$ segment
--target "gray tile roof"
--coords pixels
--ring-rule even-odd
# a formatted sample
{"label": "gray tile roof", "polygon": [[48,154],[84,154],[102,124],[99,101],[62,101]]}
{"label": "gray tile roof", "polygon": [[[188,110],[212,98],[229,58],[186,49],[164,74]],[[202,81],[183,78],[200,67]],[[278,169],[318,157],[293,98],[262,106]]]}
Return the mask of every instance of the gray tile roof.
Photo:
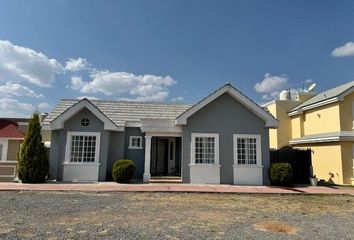
{"label": "gray tile roof", "polygon": [[[118,126],[124,126],[126,121],[138,121],[145,118],[156,119],[168,119],[173,120],[194,105],[191,104],[165,103],[140,102],[101,100],[90,100],[97,108],[109,118]],[[51,112],[48,116],[44,121],[43,124],[48,124],[66,110],[76,103],[80,101],[76,99],[62,99],[58,104]]]}
{"label": "gray tile roof", "polygon": [[307,106],[330,99],[336,97],[346,91],[353,87],[354,87],[354,81],[353,81],[328,90],[320,93],[318,94],[306,101],[294,108],[289,111],[290,112],[295,111],[302,108],[303,107]]}

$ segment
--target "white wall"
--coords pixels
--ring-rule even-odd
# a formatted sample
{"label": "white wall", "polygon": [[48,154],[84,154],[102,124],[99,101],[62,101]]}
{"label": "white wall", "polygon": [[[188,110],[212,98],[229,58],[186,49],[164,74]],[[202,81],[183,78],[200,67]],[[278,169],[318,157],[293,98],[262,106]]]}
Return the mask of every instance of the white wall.
{"label": "white wall", "polygon": [[72,163],[64,163],[63,177],[63,181],[82,182],[87,182],[98,181],[99,168],[100,164],[98,163],[92,163],[88,164],[76,163],[78,164]]}
{"label": "white wall", "polygon": [[237,185],[263,185],[263,167],[261,166],[249,166],[235,165],[233,166],[234,178],[234,184]]}
{"label": "white wall", "polygon": [[190,181],[191,183],[204,184],[220,184],[220,165],[212,164],[191,164],[190,167]]}

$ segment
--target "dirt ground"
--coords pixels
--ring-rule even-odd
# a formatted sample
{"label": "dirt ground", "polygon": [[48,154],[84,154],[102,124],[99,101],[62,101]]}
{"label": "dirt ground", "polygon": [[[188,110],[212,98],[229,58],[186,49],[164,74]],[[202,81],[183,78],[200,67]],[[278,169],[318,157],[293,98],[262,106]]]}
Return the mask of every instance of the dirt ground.
{"label": "dirt ground", "polygon": [[7,239],[285,239],[354,239],[354,196],[344,195],[306,195],[220,194],[174,193],[91,193],[69,192],[6,192],[0,192],[0,239]]}

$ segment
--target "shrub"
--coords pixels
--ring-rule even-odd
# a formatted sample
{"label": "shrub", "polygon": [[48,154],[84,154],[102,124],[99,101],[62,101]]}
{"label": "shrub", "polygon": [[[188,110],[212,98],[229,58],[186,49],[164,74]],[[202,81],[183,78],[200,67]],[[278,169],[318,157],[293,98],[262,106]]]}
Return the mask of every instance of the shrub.
{"label": "shrub", "polygon": [[122,159],[124,160],[119,160],[114,163],[112,172],[112,176],[113,180],[119,183],[125,183],[129,182],[134,175],[136,168],[136,167],[133,161],[132,160],[128,160]]}
{"label": "shrub", "polygon": [[41,183],[45,182],[49,169],[49,162],[47,152],[47,150],[42,141],[41,132],[41,128],[39,118],[39,112],[34,112],[30,120],[28,132],[26,134],[25,138],[18,155],[18,176],[21,181],[25,183]]}
{"label": "shrub", "polygon": [[292,168],[290,164],[288,163],[272,163],[270,167],[270,179],[272,184],[275,185],[286,185],[290,183],[292,179]]}

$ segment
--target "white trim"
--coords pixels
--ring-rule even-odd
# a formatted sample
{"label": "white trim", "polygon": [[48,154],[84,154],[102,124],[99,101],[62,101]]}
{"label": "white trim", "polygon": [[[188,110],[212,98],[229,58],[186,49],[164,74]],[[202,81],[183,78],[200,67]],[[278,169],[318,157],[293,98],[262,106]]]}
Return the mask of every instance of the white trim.
{"label": "white trim", "polygon": [[93,104],[88,100],[87,99],[83,99],[78,102],[72,106],[70,107],[50,123],[50,129],[53,130],[63,129],[64,127],[64,122],[69,119],[71,118],[80,111],[85,108],[89,110],[93,114],[104,123],[104,129],[107,130],[118,131],[122,131],[125,129],[117,126],[105,115]]}
{"label": "white trim", "polygon": [[3,146],[2,149],[3,147],[2,151],[2,155],[0,157],[0,161],[5,161],[7,160],[8,146],[9,140],[7,139],[0,139],[0,144]]}
{"label": "white trim", "polygon": [[[142,138],[142,136],[130,136],[129,139],[129,144],[128,148],[131,149],[143,149]],[[140,146],[132,146],[133,139],[137,139],[141,140],[138,142],[140,142]]]}
{"label": "white trim", "polygon": [[294,111],[290,111],[288,114],[289,116],[293,116],[304,113],[302,112],[308,110],[309,110],[326,105],[340,101],[342,100],[337,97],[336,97],[315,103],[302,107],[301,108]]}
{"label": "white trim", "polygon": [[277,100],[272,100],[272,101],[262,104],[261,107],[266,107],[270,105],[275,104]]}
{"label": "white trim", "polygon": [[340,141],[340,137],[338,136],[334,136],[332,137],[323,137],[315,138],[303,139],[299,139],[289,140],[289,144],[291,145],[307,143],[313,143],[330,142],[336,142]]}
{"label": "white trim", "polygon": [[125,127],[142,127],[142,123],[139,121],[126,121],[125,123]]}
{"label": "white trim", "polygon": [[151,142],[152,136],[145,136],[145,152],[144,167],[143,182],[150,182],[151,176],[150,170],[151,158]]}
{"label": "white trim", "polygon": [[0,140],[24,140],[24,138],[1,138],[0,136]]}
{"label": "white trim", "polygon": [[[257,167],[261,167],[262,165],[262,152],[261,139],[261,135],[257,134],[233,134],[233,143],[234,161],[234,166],[248,167],[250,166]],[[256,140],[256,164],[238,164],[237,147],[237,139],[240,138],[255,138]]]}
{"label": "white trim", "polygon": [[70,161],[71,151],[71,145],[72,141],[71,140],[72,136],[95,136],[96,138],[95,155],[95,159],[94,163],[88,163],[86,162],[82,163],[78,162],[74,162],[74,164],[88,165],[97,163],[99,162],[100,148],[100,139],[101,133],[99,132],[80,132],[68,131],[67,133],[66,148],[65,159],[63,164],[71,164],[72,162]]}
{"label": "white trim", "polygon": [[182,137],[182,133],[165,132],[164,132],[146,132],[145,134],[146,136],[161,137]]}
{"label": "white trim", "polygon": [[63,165],[72,165],[70,166],[79,165],[79,166],[86,165],[95,165],[99,166],[102,164],[98,162],[89,163],[85,162],[84,163],[76,162],[64,162]]}
{"label": "white trim", "polygon": [[141,121],[141,131],[144,132],[156,132],[175,133],[181,133],[182,131],[182,127],[175,124],[175,120],[171,119],[153,119],[143,118],[145,119],[140,119]]}
{"label": "white trim", "polygon": [[262,119],[266,121],[265,126],[271,128],[278,128],[278,121],[270,114],[261,107],[252,101],[237,90],[230,85],[231,84],[227,84],[221,88],[204,99],[198,103],[194,105],[189,109],[176,118],[175,124],[180,125],[187,125],[187,119],[199,110],[223,94],[228,93],[238,101],[245,106]]}
{"label": "white trim", "polygon": [[[219,134],[217,133],[191,133],[191,161],[190,166],[197,165],[219,165]],[[215,159],[213,164],[203,164],[195,163],[195,138],[197,137],[204,137],[215,138]]]}
{"label": "white trim", "polygon": [[294,139],[289,140],[289,144],[292,145],[306,143],[328,142],[348,141],[354,141],[354,132],[352,131],[343,131],[339,132],[329,133],[328,134],[327,136],[310,135],[302,138]]}

